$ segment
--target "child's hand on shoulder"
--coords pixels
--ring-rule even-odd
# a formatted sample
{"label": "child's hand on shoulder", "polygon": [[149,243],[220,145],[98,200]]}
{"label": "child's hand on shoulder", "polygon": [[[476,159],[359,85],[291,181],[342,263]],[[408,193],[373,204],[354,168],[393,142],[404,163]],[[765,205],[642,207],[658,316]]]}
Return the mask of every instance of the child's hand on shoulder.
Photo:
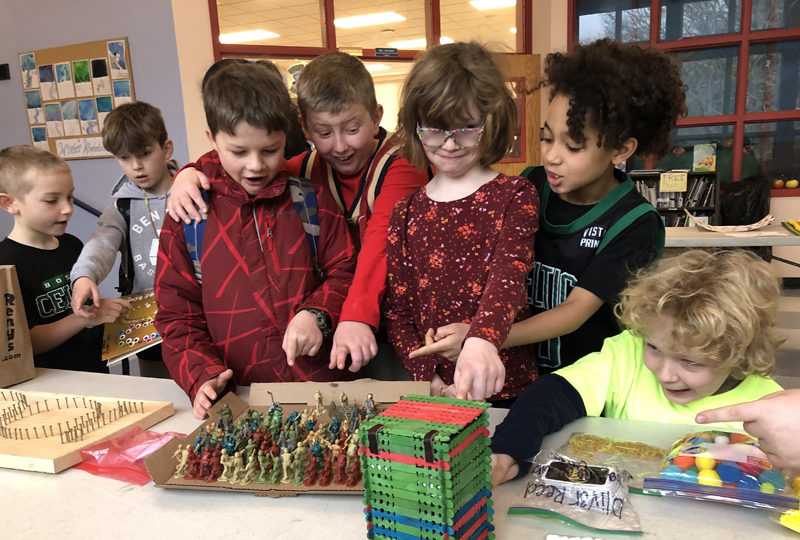
{"label": "child's hand on shoulder", "polygon": [[202,217],[199,212],[207,213],[208,209],[199,188],[210,189],[210,183],[206,175],[198,170],[191,167],[187,167],[179,172],[174,178],[167,205],[168,213],[174,221],[178,222],[182,220],[189,225],[193,221],[201,221]]}
{"label": "child's hand on shoulder", "polygon": [[193,403],[193,415],[200,420],[205,419],[209,410],[219,395],[227,386],[233,375],[232,369],[227,369],[215,377],[205,382],[198,390]]}
{"label": "child's hand on shoulder", "polygon": [[[81,276],[72,285],[72,291],[71,306],[74,314],[86,318],[91,318],[93,315],[93,307],[100,305],[101,301],[100,294],[96,283],[86,276]],[[91,306],[85,305],[89,299],[93,300]]]}
{"label": "child's hand on shoulder", "polygon": [[454,362],[458,359],[462,349],[462,345],[469,329],[469,324],[463,323],[454,323],[440,327],[437,330],[429,329],[426,335],[425,345],[413,351],[409,355],[410,359],[422,357],[426,355],[433,354],[439,355],[449,361]]}
{"label": "child's hand on shoulder", "polygon": [[454,378],[456,398],[463,399],[484,400],[501,391],[504,385],[505,373],[505,368],[500,358],[496,347],[488,341],[477,337],[471,337],[466,340],[456,363]]}
{"label": "child's hand on shoulder", "polygon": [[282,347],[286,354],[288,366],[293,366],[297,356],[314,356],[319,350],[323,341],[323,336],[317,324],[317,316],[308,310],[299,310],[288,324],[283,340]]}
{"label": "child's hand on shoulder", "polygon": [[491,457],[491,472],[492,484],[495,488],[499,485],[515,478],[519,472],[519,466],[511,456],[506,454],[495,454],[493,453]]}
{"label": "child's hand on shoulder", "polygon": [[89,308],[90,317],[84,317],[86,321],[86,328],[90,328],[102,324],[113,322],[125,311],[131,308],[130,303],[122,298],[106,298],[100,300],[99,305]]}

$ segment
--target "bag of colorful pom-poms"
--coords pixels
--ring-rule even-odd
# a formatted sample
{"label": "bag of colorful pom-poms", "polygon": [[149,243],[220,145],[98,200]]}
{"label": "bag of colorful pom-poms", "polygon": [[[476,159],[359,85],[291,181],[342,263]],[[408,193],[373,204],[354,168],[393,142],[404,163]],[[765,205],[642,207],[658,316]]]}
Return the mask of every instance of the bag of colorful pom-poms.
{"label": "bag of colorful pom-poms", "polygon": [[800,478],[787,478],[784,473],[773,466],[759,446],[757,439],[742,433],[710,430],[688,434],[673,445],[662,463],[657,477],[645,477],[643,489],[644,493],[687,497],[729,503],[749,507],[781,510],[798,508],[797,490],[800,485]]}

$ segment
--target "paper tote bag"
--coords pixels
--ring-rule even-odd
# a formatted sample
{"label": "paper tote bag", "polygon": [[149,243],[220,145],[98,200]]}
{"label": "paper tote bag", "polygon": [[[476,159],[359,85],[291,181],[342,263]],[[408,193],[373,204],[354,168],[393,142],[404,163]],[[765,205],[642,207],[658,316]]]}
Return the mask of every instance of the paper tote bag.
{"label": "paper tote bag", "polygon": [[0,265],[0,301],[3,307],[3,328],[0,332],[0,389],[35,377],[34,358],[29,331],[20,286],[14,265]]}

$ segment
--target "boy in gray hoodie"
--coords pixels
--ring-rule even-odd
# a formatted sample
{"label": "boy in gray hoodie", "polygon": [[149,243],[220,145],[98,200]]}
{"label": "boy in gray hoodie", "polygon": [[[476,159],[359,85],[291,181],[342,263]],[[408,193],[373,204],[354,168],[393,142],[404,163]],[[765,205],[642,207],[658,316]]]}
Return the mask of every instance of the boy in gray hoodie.
{"label": "boy in gray hoodie", "polygon": [[[117,252],[121,253],[119,290],[123,295],[153,289],[159,236],[166,209],[166,204],[173,177],[179,167],[172,158],[173,142],[168,138],[164,120],[158,108],[141,101],[122,105],[116,108],[106,117],[103,128],[103,143],[105,148],[114,155],[124,173],[112,190],[113,203],[108,206],[99,219],[97,228],[89,237],[71,271],[73,290],[71,303],[74,313],[86,317],[90,316],[100,300],[97,284],[104,280],[115,263]],[[160,360],[160,347],[156,346],[138,353],[139,359]],[[93,304],[86,305],[90,298]]]}

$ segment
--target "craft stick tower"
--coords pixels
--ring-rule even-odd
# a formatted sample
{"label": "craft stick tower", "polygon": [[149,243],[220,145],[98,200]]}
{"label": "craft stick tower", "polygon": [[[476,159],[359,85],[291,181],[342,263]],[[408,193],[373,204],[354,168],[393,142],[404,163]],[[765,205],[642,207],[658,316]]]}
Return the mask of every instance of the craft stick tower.
{"label": "craft stick tower", "polygon": [[417,395],[409,395],[378,415],[360,425],[359,436],[367,525],[367,537],[374,539],[494,539],[491,521],[491,477],[487,403]]}

